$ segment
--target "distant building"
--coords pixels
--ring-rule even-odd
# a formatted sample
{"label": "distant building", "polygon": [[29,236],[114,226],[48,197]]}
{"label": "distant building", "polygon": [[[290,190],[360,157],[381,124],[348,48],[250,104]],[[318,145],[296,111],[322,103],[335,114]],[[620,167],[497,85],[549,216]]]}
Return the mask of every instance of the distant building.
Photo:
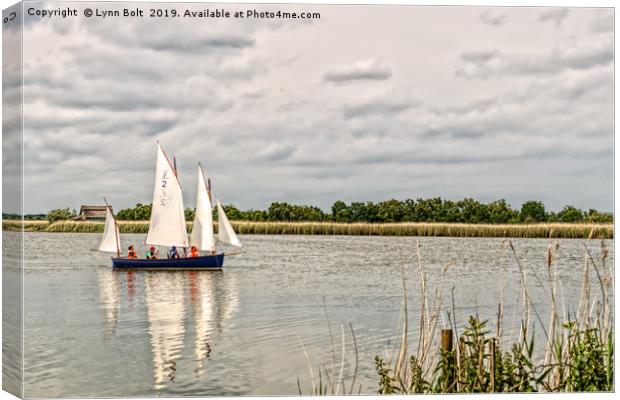
{"label": "distant building", "polygon": [[105,220],[106,216],[106,210],[107,206],[98,206],[82,205],[79,212],[78,216],[74,218],[74,220],[89,221],[94,221]]}

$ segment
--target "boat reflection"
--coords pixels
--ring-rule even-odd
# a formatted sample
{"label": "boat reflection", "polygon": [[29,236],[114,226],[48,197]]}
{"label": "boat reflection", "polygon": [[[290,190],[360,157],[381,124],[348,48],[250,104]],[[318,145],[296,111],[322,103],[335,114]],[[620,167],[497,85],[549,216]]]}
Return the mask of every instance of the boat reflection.
{"label": "boat reflection", "polygon": [[134,304],[135,284],[135,276],[133,271],[127,271],[125,275],[126,275],[127,289],[127,293],[129,305],[130,308],[132,308]]}
{"label": "boat reflection", "polygon": [[225,281],[223,271],[191,271],[186,274],[189,281],[189,294],[192,310],[192,315],[194,322],[194,360],[195,366],[194,371],[197,378],[203,377],[204,371],[204,365],[212,350],[215,335],[223,332],[223,322],[230,318],[233,312],[237,307],[237,298],[235,290],[230,290],[234,285],[234,278]]}
{"label": "boat reflection", "polygon": [[156,391],[164,388],[168,382],[175,382],[177,368],[177,361],[180,357],[184,346],[185,322],[185,301],[184,276],[176,273],[147,273],[145,280],[145,293],[152,350],[155,385]]}
{"label": "boat reflection", "polygon": [[115,271],[109,270],[98,271],[98,281],[100,301],[100,306],[104,314],[105,333],[107,337],[115,331],[118,324],[118,320],[120,301],[120,291],[118,275]]}
{"label": "boat reflection", "polygon": [[[106,324],[106,334],[114,333],[119,321],[120,296],[128,308],[121,308],[122,312],[143,314],[144,307],[133,307],[144,303],[150,338],[155,391],[160,391],[175,382],[185,379],[209,379],[205,374],[205,367],[217,339],[227,328],[226,322],[236,313],[238,306],[237,287],[234,274],[225,275],[223,271],[177,271],[173,272],[101,271],[99,275],[100,298]],[[186,337],[188,342],[193,344],[193,351],[188,349],[184,352]],[[135,319],[135,315],[127,315],[128,319]],[[126,284],[126,289],[119,289]]]}
{"label": "boat reflection", "polygon": [[[211,351],[211,343],[214,326],[216,298],[217,297],[215,281],[216,277],[211,273],[188,272],[188,276],[190,283],[189,293],[192,307],[192,313],[194,321],[195,334],[194,345],[195,367],[194,371],[197,377],[202,376],[204,369],[204,360],[208,358]],[[215,273],[221,273],[220,270]]]}

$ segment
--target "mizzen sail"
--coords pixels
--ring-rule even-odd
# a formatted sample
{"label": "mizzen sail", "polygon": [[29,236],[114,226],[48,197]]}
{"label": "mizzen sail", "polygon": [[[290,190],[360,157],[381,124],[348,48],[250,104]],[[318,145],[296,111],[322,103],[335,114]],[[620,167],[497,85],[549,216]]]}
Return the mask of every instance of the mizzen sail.
{"label": "mizzen sail", "polygon": [[200,250],[205,251],[215,251],[215,242],[213,228],[212,206],[207,186],[206,180],[200,165],[199,164],[197,196],[195,216],[190,240],[190,245],[195,246]]}
{"label": "mizzen sail", "polygon": [[119,229],[117,224],[111,211],[110,212],[110,207],[106,207],[106,217],[103,236],[101,242],[99,246],[99,251],[103,252],[120,253],[120,240]]}
{"label": "mizzen sail", "polygon": [[241,244],[221,205],[218,199],[217,203],[218,217],[218,238],[221,242],[229,244],[234,246],[241,247]]}
{"label": "mizzen sail", "polygon": [[174,168],[165,154],[158,142],[158,148],[157,161],[153,199],[149,230],[147,235],[146,244],[151,245],[187,247],[188,241],[181,187]]}

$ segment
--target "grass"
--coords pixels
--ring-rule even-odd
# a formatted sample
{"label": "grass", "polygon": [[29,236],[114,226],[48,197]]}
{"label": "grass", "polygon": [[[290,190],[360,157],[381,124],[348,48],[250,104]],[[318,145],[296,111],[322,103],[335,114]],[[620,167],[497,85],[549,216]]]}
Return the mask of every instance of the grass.
{"label": "grass", "polygon": [[[511,327],[504,325],[503,278],[501,298],[498,302],[497,320],[493,324],[474,315],[458,331],[453,294],[451,306],[443,307],[442,290],[444,278],[430,297],[426,274],[421,262],[419,242],[417,246],[418,265],[415,274],[419,307],[419,333],[414,347],[410,345],[408,337],[409,325],[405,266],[402,267],[403,301],[399,330],[399,343],[385,356],[377,355],[374,360],[377,377],[377,394],[538,392],[614,392],[614,339],[612,303],[613,299],[613,266],[608,263],[608,251],[602,241],[601,257],[595,260],[585,242],[581,295],[573,312],[565,310],[564,299],[557,292],[563,292],[555,261],[559,252],[559,242],[547,249],[546,277],[541,277],[518,256],[511,241],[507,240],[503,243],[514,259],[521,278],[519,293]],[[332,351],[331,369],[327,359],[315,374],[304,349],[309,368],[312,394],[351,394],[358,369],[357,344],[354,348],[355,366],[349,391],[342,378],[345,361],[345,341],[343,328],[341,360],[338,364],[331,327],[329,331]],[[533,286],[539,286],[547,292],[551,311],[544,321],[530,297],[530,291]],[[544,332],[544,342],[535,346],[535,330]],[[439,327],[440,318],[445,311],[444,327]],[[521,315],[519,327],[515,327],[516,315]],[[591,282],[592,270],[597,278]],[[302,386],[298,379],[299,391],[302,395]]]}
{"label": "grass", "polygon": [[[383,223],[379,224],[365,223],[296,222],[266,222],[232,221],[234,229],[240,234],[333,235],[389,236],[434,236],[457,237],[539,238],[550,238],[613,239],[613,224],[571,224],[567,223],[502,225],[484,224],[426,223]],[[103,222],[58,221],[50,224],[48,221],[24,221],[24,231],[67,232],[103,232]],[[147,233],[149,225],[148,221],[119,221],[119,228],[121,233]],[[13,220],[3,220],[3,230],[16,231],[21,230],[21,222]],[[188,230],[191,230],[192,223],[188,221]]]}

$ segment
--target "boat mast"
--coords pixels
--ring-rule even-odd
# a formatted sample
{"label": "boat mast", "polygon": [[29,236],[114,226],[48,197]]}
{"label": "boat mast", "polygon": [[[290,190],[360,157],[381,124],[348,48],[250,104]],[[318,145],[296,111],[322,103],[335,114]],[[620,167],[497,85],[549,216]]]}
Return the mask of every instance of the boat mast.
{"label": "boat mast", "polygon": [[[213,204],[211,186],[211,180],[205,176],[203,168],[201,162],[198,162],[199,168],[199,175],[202,175],[203,183],[207,191],[207,195],[209,200],[210,206],[211,208]],[[215,244],[214,240],[213,242],[213,246],[210,253],[214,254],[216,253]],[[210,223],[211,227],[211,233],[210,233],[213,237],[213,223],[212,218]],[[208,212],[211,213],[211,219],[212,217],[212,209],[209,209]],[[198,205],[197,203],[196,210],[198,209]]]}
{"label": "boat mast", "polygon": [[199,166],[200,170],[201,168],[204,183],[207,190],[208,196],[211,203],[212,205],[213,198],[212,200],[211,182],[210,178],[205,178],[204,171],[200,162],[198,162]]}

